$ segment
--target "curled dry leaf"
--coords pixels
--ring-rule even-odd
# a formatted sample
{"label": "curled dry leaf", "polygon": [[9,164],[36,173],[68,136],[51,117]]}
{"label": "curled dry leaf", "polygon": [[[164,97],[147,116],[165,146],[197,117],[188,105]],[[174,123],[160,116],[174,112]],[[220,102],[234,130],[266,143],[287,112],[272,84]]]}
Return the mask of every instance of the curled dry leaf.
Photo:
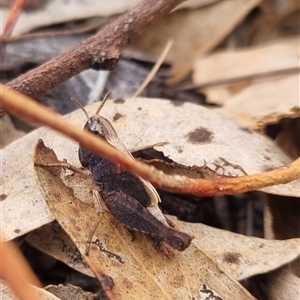
{"label": "curled dry leaf", "polygon": [[[265,206],[264,225],[265,237],[271,239],[287,239],[293,237],[299,237],[300,235],[299,217],[300,213],[300,203],[298,198],[282,197],[274,195],[267,195]],[[269,287],[268,292],[269,299],[273,300],[278,299],[286,300],[291,299],[299,299],[300,295],[300,276],[299,272],[300,258],[268,274],[268,281]],[[298,243],[298,248],[300,249],[300,243]]]}
{"label": "curled dry leaf", "polygon": [[[259,173],[288,164],[292,161],[270,140],[246,129],[238,126],[208,109],[194,104],[155,99],[134,98],[134,99],[108,101],[102,111],[103,116],[112,122],[120,138],[130,152],[153,147],[157,150],[161,151],[168,157],[176,162],[186,166],[193,166],[210,168],[209,178],[213,172],[216,176],[241,176],[245,174]],[[3,168],[2,189],[3,233],[7,239],[15,238],[52,221],[53,217],[49,211],[38,189],[33,175],[32,154],[27,150],[33,148],[38,139],[43,138],[46,144],[55,150],[60,160],[67,159],[71,164],[79,166],[78,157],[78,144],[47,128],[40,128],[8,146],[2,150],[2,164]],[[286,184],[262,189],[273,194],[287,195],[295,197],[299,195],[299,180]],[[79,110],[65,117],[69,121],[82,127],[86,120],[83,112]],[[90,115],[94,114],[98,106],[97,103],[86,108]]]}
{"label": "curled dry leaf", "polygon": [[[91,18],[97,16],[106,16],[117,15],[126,11],[138,4],[142,0],[129,0],[117,1],[119,0],[104,2],[100,1],[86,0],[83,2],[79,0],[73,0],[71,4],[68,2],[63,2],[59,0],[52,0],[50,1],[45,1],[45,3],[37,9],[30,10],[22,14],[17,24],[13,34],[18,35],[30,31],[37,28],[75,20]],[[204,6],[219,0],[192,0],[182,4],[180,8]],[[8,15],[10,9],[1,7],[1,14],[2,16],[0,20],[3,26]],[[72,4],[72,9],[69,8]]]}
{"label": "curled dry leaf", "polygon": [[[88,239],[99,218],[93,207],[83,203],[75,197],[73,191],[61,181],[61,168],[53,167],[35,167],[38,184],[44,196],[51,211],[64,230],[68,233],[83,257],[101,284],[104,291],[109,299],[125,299],[130,292],[130,299],[140,299],[141,293],[152,299],[178,299],[199,298],[203,289],[211,290],[215,295],[219,295],[224,299],[254,299],[240,284],[231,277],[198,247],[192,243],[190,247],[181,253],[168,250],[165,254],[154,249],[144,235],[136,233],[134,242],[129,233],[108,214],[104,213],[100,218],[100,223],[93,237],[89,255],[85,254]],[[43,163],[56,163],[57,159],[54,152],[44,147],[43,143],[37,143],[34,162],[38,164]],[[83,182],[86,177],[82,177]]]}
{"label": "curled dry leaf", "polygon": [[185,78],[188,72],[190,72],[195,60],[205,53],[209,52],[217,46],[243,19],[253,8],[261,2],[261,0],[241,0],[239,1],[219,1],[211,5],[208,5],[198,9],[177,11],[159,20],[152,25],[148,27],[142,35],[134,40],[132,45],[139,48],[143,52],[159,55],[164,45],[166,40],[173,39],[174,44],[166,59],[172,62],[172,82],[173,84]]}
{"label": "curled dry leaf", "polygon": [[[259,238],[249,237],[214,228],[201,224],[193,224],[178,221],[175,217],[169,216],[172,221],[181,228],[187,230],[195,236],[193,243],[203,251],[209,255],[215,264],[222,268],[236,280],[242,280],[254,275],[268,272],[288,263],[296,258],[299,254],[299,239],[280,240],[267,240]],[[54,222],[34,231],[27,236],[26,240],[33,246],[63,262],[75,269],[89,276],[93,276],[93,274],[84,261],[81,256],[75,245],[57,223]],[[133,248],[136,241],[130,241],[128,242],[133,244]],[[101,251],[105,252],[105,248],[101,247]],[[145,244],[149,243],[145,240]]]}
{"label": "curled dry leaf", "polygon": [[[151,290],[169,294],[184,297],[189,295],[183,286],[187,285],[190,291],[195,290],[194,285],[200,290],[203,286],[213,287],[214,276],[220,276],[218,272],[223,270],[233,278],[241,280],[251,276],[272,270],[295,259],[300,254],[299,247],[299,239],[293,239],[281,241],[267,240],[245,236],[213,228],[200,224],[193,224],[181,222],[175,218],[171,219],[180,229],[184,229],[195,237],[190,248],[183,253],[176,253],[167,259],[154,250],[142,234],[136,233],[134,241],[130,235],[107,214],[101,216],[101,221],[95,235],[92,240],[92,245],[89,257],[85,253],[88,238],[99,217],[90,205],[84,204],[74,197],[74,193],[61,182],[62,177],[60,168],[50,168],[36,167],[38,181],[48,204],[55,217],[72,239],[75,245],[69,239],[63,230],[55,223],[44,227],[30,234],[27,239],[32,245],[66,263],[72,267],[88,275],[92,275],[85,262],[86,261],[97,276],[103,278],[110,275],[118,286],[113,294],[122,295],[129,289],[134,293],[138,294],[143,284],[143,291],[147,294]],[[50,150],[40,146],[37,147],[36,158],[37,162],[50,163],[57,162],[54,153]],[[89,190],[91,186],[88,178],[79,175],[72,184],[77,185],[80,181],[81,189]],[[75,192],[82,202],[91,203],[92,195],[87,191],[81,194]],[[222,284],[220,290],[212,289],[220,295],[225,295]],[[228,282],[228,278],[223,276],[221,280]],[[80,249],[81,254],[77,251],[76,246]],[[204,283],[201,276],[207,279]],[[143,278],[143,280],[136,280],[136,278]],[[213,274],[211,268],[215,268]],[[158,271],[163,268],[164,272]],[[197,274],[196,269],[201,275]]]}
{"label": "curled dry leaf", "polygon": [[[299,284],[300,286],[299,272],[297,275],[291,272],[291,267],[288,265],[275,271],[268,275],[268,281],[271,285],[268,295],[268,299],[272,300],[283,299],[281,300],[299,299],[300,295]],[[299,262],[297,268],[299,271]]]}
{"label": "curled dry leaf", "polygon": [[254,129],[262,129],[268,124],[276,123],[280,119],[288,117],[295,118],[300,116],[299,99],[299,36],[282,39],[277,39],[269,43],[233,51],[221,51],[200,59],[196,63],[194,67],[193,81],[206,96],[208,102],[223,105],[218,112],[237,121],[247,127]]}
{"label": "curled dry leaf", "polygon": [[[299,238],[284,240],[269,240],[258,238],[245,236],[227,231],[214,228],[201,224],[188,223],[177,221],[178,226],[184,230],[189,230],[189,233],[195,236],[194,243],[213,258],[216,264],[221,266],[232,276],[238,280],[242,280],[254,275],[264,273],[277,268],[287,263],[292,261],[300,255],[300,250],[299,246],[300,240]],[[174,221],[174,217],[170,219]]]}
{"label": "curled dry leaf", "polygon": [[[236,81],[263,75],[266,76],[285,71],[295,71],[299,66],[298,48],[299,46],[299,36],[282,39],[277,39],[271,42],[261,45],[234,50],[219,51],[205,57],[198,59],[195,63],[194,67],[193,82],[200,87],[204,86],[221,84],[235,80]],[[226,103],[226,99],[219,99],[221,100]]]}

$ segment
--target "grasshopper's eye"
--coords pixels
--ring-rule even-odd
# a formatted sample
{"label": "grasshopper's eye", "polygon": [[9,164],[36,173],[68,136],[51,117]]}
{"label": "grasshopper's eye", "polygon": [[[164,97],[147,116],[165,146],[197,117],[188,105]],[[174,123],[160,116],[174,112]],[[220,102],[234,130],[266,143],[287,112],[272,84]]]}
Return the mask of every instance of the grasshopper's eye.
{"label": "grasshopper's eye", "polygon": [[84,130],[90,131],[90,123],[91,122],[87,121],[84,126]]}
{"label": "grasshopper's eye", "polygon": [[94,119],[93,118],[93,117],[89,119],[84,128],[89,131],[95,134],[103,135],[103,129],[99,121]]}

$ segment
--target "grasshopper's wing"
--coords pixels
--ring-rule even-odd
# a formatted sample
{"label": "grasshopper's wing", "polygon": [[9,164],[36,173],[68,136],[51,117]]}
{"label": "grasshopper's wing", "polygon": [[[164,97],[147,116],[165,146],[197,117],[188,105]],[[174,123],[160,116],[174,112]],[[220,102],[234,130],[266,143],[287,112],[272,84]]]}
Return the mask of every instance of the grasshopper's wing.
{"label": "grasshopper's wing", "polygon": [[157,206],[158,203],[161,202],[160,196],[158,194],[156,190],[150,182],[146,181],[140,177],[139,178],[144,186],[144,187],[146,191],[150,197],[151,201],[151,205],[149,206]]}
{"label": "grasshopper's wing", "polygon": [[[100,117],[102,124],[104,124],[106,132],[105,133],[106,141],[111,145],[120,151],[124,153],[126,153],[132,157],[134,157],[132,155],[127,149],[123,143],[118,136],[115,130],[109,121],[103,117]],[[143,179],[139,176],[137,176],[140,180],[144,187],[151,200],[151,205],[149,206],[156,206],[161,200],[156,190],[151,183]]]}

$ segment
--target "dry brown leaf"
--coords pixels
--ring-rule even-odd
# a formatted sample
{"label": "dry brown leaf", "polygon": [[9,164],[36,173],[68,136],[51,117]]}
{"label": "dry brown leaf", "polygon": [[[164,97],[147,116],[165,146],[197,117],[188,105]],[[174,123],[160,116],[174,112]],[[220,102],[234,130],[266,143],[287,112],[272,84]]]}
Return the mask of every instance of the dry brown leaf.
{"label": "dry brown leaf", "polygon": [[[163,268],[172,268],[174,279],[184,275],[184,280],[192,285],[198,283],[189,279],[190,273],[195,276],[195,267],[206,278],[210,277],[204,272],[210,272],[213,265],[218,269],[223,270],[233,278],[241,280],[251,276],[272,270],[295,259],[300,254],[299,239],[280,241],[267,240],[244,236],[226,231],[213,228],[200,224],[193,224],[181,222],[175,218],[171,219],[178,227],[195,236],[192,246],[182,254],[177,254],[165,265],[162,260],[156,258],[162,254],[154,251],[142,234],[137,234],[134,242],[130,235],[108,215],[102,216],[102,221],[93,240],[94,246],[91,251],[98,249],[102,254],[91,252],[89,257],[85,257],[86,242],[98,217],[90,205],[83,204],[74,197],[72,192],[61,183],[59,168],[49,168],[37,167],[38,180],[52,212],[64,229],[71,237],[90,266],[96,274],[115,276],[122,289],[130,283],[136,284],[131,277],[133,273],[135,278],[144,278],[144,272],[153,274],[150,270],[156,262]],[[66,263],[72,267],[90,276],[90,271],[73,243],[68,241],[68,236],[54,223],[30,234],[27,239],[32,245]],[[39,148],[36,155],[37,162],[50,163],[55,161],[52,153],[44,148]],[[122,266],[127,267],[130,263],[130,273],[121,273],[126,277],[126,285],[117,272],[123,272]],[[159,278],[161,285],[165,280],[164,275],[169,278],[165,285],[173,283],[169,273],[165,271]],[[82,201],[91,202],[93,197],[87,192],[80,195]],[[184,258],[180,268],[173,262],[176,258],[180,263],[183,254]],[[81,178],[81,187],[85,186],[86,178]],[[211,286],[211,281],[206,281],[205,285]],[[111,261],[102,259],[109,257]],[[168,287],[163,285],[170,294]],[[191,262],[185,267],[187,261]],[[140,287],[138,282],[137,292]],[[96,261],[101,263],[97,266]],[[151,289],[155,288],[149,284]],[[172,285],[171,290],[175,289]],[[190,286],[190,290],[194,289]]]}
{"label": "dry brown leaf", "polygon": [[[299,219],[300,209],[300,204],[299,199],[286,197],[281,197],[273,195],[268,195],[266,203],[264,223],[265,233],[265,237],[272,239],[285,239],[293,237],[299,237],[300,235]],[[286,300],[291,299],[298,299],[300,296],[300,276],[299,272],[300,262],[300,257],[298,259],[279,269],[268,274],[269,292],[269,297],[271,300],[280,299]],[[298,243],[298,247],[300,250],[300,243]]]}
{"label": "dry brown leaf", "polygon": [[[193,82],[195,85],[200,86],[212,85],[213,83],[224,82],[236,79],[253,78],[253,77],[276,72],[282,72],[287,70],[299,68],[299,35],[293,37],[282,39],[278,39],[268,43],[256,46],[233,50],[229,50],[216,52],[206,57],[197,60],[194,65]],[[220,99],[225,104],[227,99]]]}
{"label": "dry brown leaf", "polygon": [[[101,1],[87,0],[83,2],[80,0],[73,0],[72,3],[58,0],[52,0],[50,1],[45,1],[46,3],[38,9],[30,10],[23,13],[17,23],[13,34],[18,35],[32,30],[37,28],[75,20],[91,18],[97,16],[109,16],[123,13],[138,4],[141,0],[106,1],[106,2]],[[197,7],[216,2],[217,0],[192,0],[182,4],[180,8],[193,7]],[[1,7],[0,14],[1,12],[1,17],[0,21],[3,28],[10,9]],[[69,8],[72,4],[72,9]]]}
{"label": "dry brown leaf", "polygon": [[[132,242],[132,236],[108,214],[102,215],[91,246],[89,256],[85,255],[88,238],[99,217],[92,206],[83,203],[74,196],[72,190],[64,185],[60,177],[61,169],[56,167],[52,168],[36,167],[37,180],[40,187],[50,209],[62,227],[68,234],[76,245],[84,259],[100,282],[109,299],[125,299],[130,292],[130,299],[140,299],[142,294],[152,299],[186,299],[201,296],[201,290],[207,289],[212,290],[215,295],[219,295],[224,299],[254,299],[239,283],[226,274],[225,270],[221,267],[216,265],[211,259],[200,247],[193,244],[182,253],[176,252],[167,257],[154,249],[144,235],[137,233],[136,240]],[[34,161],[38,163],[53,163],[57,161],[54,153],[38,144],[36,150]]]}
{"label": "dry brown leaf", "polygon": [[275,123],[282,118],[289,117],[295,118],[300,116],[299,99],[298,89],[299,85],[299,36],[288,38],[275,40],[269,43],[253,47],[245,48],[241,50],[219,52],[197,61],[193,78],[194,84],[204,87],[200,91],[205,94],[207,98],[207,102],[225,106],[218,111],[224,115],[235,120],[244,126],[254,129],[262,129],[265,125]]}
{"label": "dry brown leaf", "polygon": [[[271,300],[278,300],[278,299],[282,300],[299,299],[300,297],[300,282],[299,273],[297,274],[292,273],[289,265],[275,271],[268,275],[269,288],[268,299]],[[299,263],[298,268],[299,270]]]}
{"label": "dry brown leaf", "polygon": [[[0,294],[1,300],[21,300],[15,296],[12,292],[11,289],[4,281],[0,280]],[[38,288],[34,287],[35,292],[36,291],[40,298],[38,299],[43,300],[61,300],[49,292],[41,288]]]}
{"label": "dry brown leaf", "polygon": [[[201,224],[188,223],[177,221],[176,223],[183,231],[187,231],[191,234],[195,236],[194,243],[211,256],[217,264],[221,266],[233,277],[238,280],[242,280],[257,274],[264,273],[277,268],[287,263],[292,261],[300,255],[300,238],[285,240],[269,240],[241,235],[227,231],[214,228]],[[170,219],[174,221],[174,217]]]}
{"label": "dry brown leaf", "polygon": [[53,294],[62,299],[81,300],[96,300],[95,295],[94,295],[90,292],[83,291],[80,287],[77,287],[70,284],[65,285],[61,284],[57,285],[49,285],[45,287],[45,290]]}
{"label": "dry brown leaf", "polygon": [[[237,280],[242,280],[254,275],[268,272],[288,263],[299,255],[299,239],[293,239],[280,241],[276,240],[268,240],[245,236],[214,228],[201,224],[187,223],[178,221],[175,217],[169,216],[172,221],[183,230],[188,231],[195,236],[194,242],[196,246],[208,253],[215,264],[225,269],[227,273]],[[87,266],[73,243],[57,223],[52,223],[30,233],[26,239],[31,245],[65,263],[71,267],[89,276],[93,276],[92,272]],[[129,241],[134,244],[137,241]]]}
{"label": "dry brown leaf", "polygon": [[[30,232],[26,237],[26,241],[32,245],[32,246],[62,262],[74,269],[88,276],[95,277],[95,276],[80,253],[76,246],[65,231],[61,227],[56,221],[55,221]],[[85,207],[84,214],[87,208]],[[97,222],[94,220],[93,224]],[[87,198],[88,201],[91,198]]]}
{"label": "dry brown leaf", "polygon": [[9,116],[8,115],[4,115],[6,116],[1,117],[0,122],[0,137],[1,135],[0,142],[0,149],[1,149],[6,146],[10,143],[25,135],[25,132],[21,131],[16,129]]}
{"label": "dry brown leaf", "polygon": [[299,74],[282,77],[272,77],[267,80],[256,80],[237,94],[231,97],[223,108],[217,109],[217,112],[228,118],[232,119],[243,126],[256,130],[263,130],[267,125],[276,123],[284,118],[296,118],[300,116],[299,89]]}
{"label": "dry brown leaf", "polygon": [[[188,166],[196,165],[200,167],[206,165],[219,175],[244,176],[243,170],[248,174],[258,173],[290,163],[291,160],[280,151],[273,142],[255,133],[241,128],[210,110],[194,104],[155,99],[134,98],[125,100],[108,101],[103,110],[104,117],[111,120],[120,138],[131,152],[151,147],[163,152],[167,156],[176,162]],[[78,145],[74,142],[46,128],[41,128],[1,150],[3,171],[1,203],[3,215],[3,233],[7,239],[15,238],[52,221],[53,217],[49,211],[38,188],[33,175],[32,155],[28,150],[33,148],[39,138],[43,138],[46,144],[55,150],[60,160],[66,159],[73,165],[79,165],[77,153]],[[263,189],[267,192],[284,195],[297,196],[299,192],[299,180],[283,185]],[[87,119],[80,110],[66,116],[67,120],[82,127]],[[87,107],[87,111],[91,115],[95,113],[98,103]]]}
{"label": "dry brown leaf", "polygon": [[211,5],[198,9],[193,10],[177,11],[165,17],[146,29],[144,33],[139,38],[135,39],[132,45],[138,48],[143,52],[159,55],[166,41],[170,39],[174,39],[174,45],[166,58],[173,63],[173,69],[172,74],[173,78],[172,83],[180,80],[185,77],[190,70],[195,60],[203,54],[208,52],[215,48],[256,5],[262,1],[258,0],[241,0],[239,1],[221,1]]}

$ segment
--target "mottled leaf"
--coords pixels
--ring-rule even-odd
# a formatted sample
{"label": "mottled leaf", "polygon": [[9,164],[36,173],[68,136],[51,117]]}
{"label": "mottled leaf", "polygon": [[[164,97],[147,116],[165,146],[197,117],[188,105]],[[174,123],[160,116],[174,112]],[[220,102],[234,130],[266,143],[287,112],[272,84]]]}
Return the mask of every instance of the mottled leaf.
{"label": "mottled leaf", "polygon": [[[265,137],[241,127],[217,114],[212,110],[194,104],[157,99],[138,98],[134,99],[108,101],[103,110],[103,115],[112,122],[120,138],[131,152],[152,147],[162,152],[168,157],[176,162],[186,166],[204,167],[208,172],[207,176],[211,178],[213,174],[217,175],[234,176],[250,175],[279,167],[290,163],[291,161],[272,141]],[[74,142],[57,133],[46,128],[40,128],[1,150],[2,160],[2,197],[1,208],[3,213],[2,220],[3,233],[7,239],[15,238],[52,221],[53,217],[50,213],[37,186],[33,173],[32,152],[27,150],[33,148],[39,138],[43,138],[44,142],[56,151],[59,160],[66,159],[73,165],[80,166],[78,159],[78,145]],[[299,195],[299,180],[283,185],[275,186],[264,189],[265,192],[296,197]],[[82,126],[86,121],[86,116],[79,110],[65,117],[72,123]],[[97,103],[86,108],[90,115],[94,114],[98,106]]]}

